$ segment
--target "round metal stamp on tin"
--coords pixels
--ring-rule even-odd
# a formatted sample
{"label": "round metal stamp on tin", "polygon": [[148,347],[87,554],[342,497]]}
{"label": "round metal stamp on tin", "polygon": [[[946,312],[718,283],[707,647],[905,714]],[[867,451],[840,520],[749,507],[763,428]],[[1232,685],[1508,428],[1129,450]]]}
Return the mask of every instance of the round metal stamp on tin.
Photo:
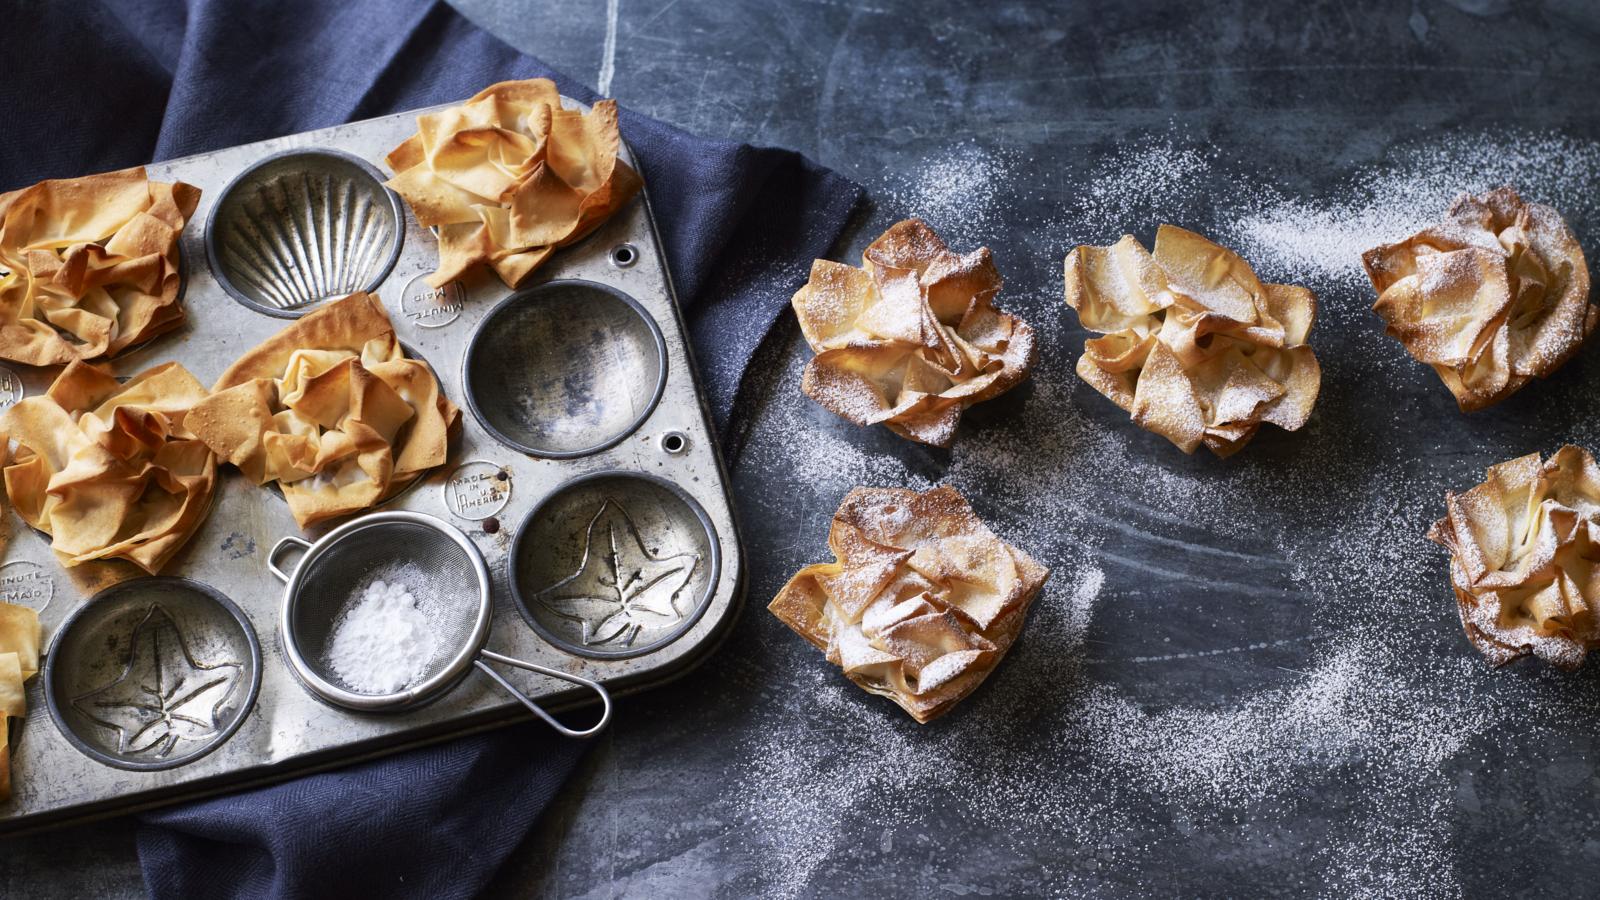
{"label": "round metal stamp on tin", "polygon": [[55,584],[48,569],[37,562],[26,560],[17,560],[0,566],[0,602],[26,607],[38,612],[46,610],[53,599]]}
{"label": "round metal stamp on tin", "polygon": [[486,519],[500,512],[508,504],[512,490],[512,475],[508,468],[486,460],[471,460],[460,465],[449,475],[443,486],[445,507],[456,517],[474,521]]}
{"label": "round metal stamp on tin", "polygon": [[0,366],[0,412],[10,408],[25,398],[25,387],[19,375],[13,370],[4,366]]}
{"label": "round metal stamp on tin", "polygon": [[400,313],[416,327],[433,329],[448,326],[457,320],[463,311],[465,303],[465,290],[459,282],[451,282],[437,289],[426,282],[426,275],[418,275],[405,286],[400,299]]}

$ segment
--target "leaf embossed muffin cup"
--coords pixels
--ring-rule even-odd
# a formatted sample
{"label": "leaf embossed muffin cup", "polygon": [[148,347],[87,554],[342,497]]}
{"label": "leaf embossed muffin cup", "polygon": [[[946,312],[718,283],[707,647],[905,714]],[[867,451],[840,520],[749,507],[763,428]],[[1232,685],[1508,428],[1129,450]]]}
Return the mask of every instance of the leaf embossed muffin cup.
{"label": "leaf embossed muffin cup", "polygon": [[76,609],[55,632],[42,674],[47,706],[62,734],[77,750],[106,765],[133,771],[158,771],[185,765],[217,749],[242,727],[255,703],[262,681],[262,651],[250,620],[232,600],[210,586],[189,579],[162,576],[131,579],[109,587]]}
{"label": "leaf embossed muffin cup", "polygon": [[549,643],[576,656],[603,659],[636,658],[672,644],[696,625],[712,599],[723,563],[715,529],[702,507],[680,487],[668,481],[635,472],[607,471],[581,476],[565,483],[531,510],[516,534],[507,568],[512,593],[528,624]]}

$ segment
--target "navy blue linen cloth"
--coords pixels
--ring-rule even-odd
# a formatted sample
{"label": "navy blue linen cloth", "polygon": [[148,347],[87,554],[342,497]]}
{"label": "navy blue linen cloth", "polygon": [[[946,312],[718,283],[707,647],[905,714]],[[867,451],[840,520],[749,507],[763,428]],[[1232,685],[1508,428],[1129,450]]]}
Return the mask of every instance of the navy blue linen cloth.
{"label": "navy blue linen cloth", "polygon": [[[592,101],[593,93],[480,31],[443,3],[420,0],[83,0],[5,0],[7,42],[0,60],[0,104],[7,130],[0,144],[0,190],[180,156],[468,97],[496,80],[552,76],[567,95]],[[523,839],[575,766],[584,748],[535,725],[521,725],[290,782],[144,815],[137,840],[147,886],[156,897],[470,896],[480,891]],[[724,429],[746,366],[812,258],[826,255],[861,196],[859,187],[791,152],[701,139],[624,109],[621,129],[641,165],[718,427]]]}

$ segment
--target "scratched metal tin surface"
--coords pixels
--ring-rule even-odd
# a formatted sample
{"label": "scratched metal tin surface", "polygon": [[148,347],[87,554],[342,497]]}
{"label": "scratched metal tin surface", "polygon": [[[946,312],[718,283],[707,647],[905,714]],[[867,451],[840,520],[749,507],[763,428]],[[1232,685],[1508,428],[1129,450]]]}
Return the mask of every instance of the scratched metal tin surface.
{"label": "scratched metal tin surface", "polygon": [[[406,212],[399,260],[376,289],[405,347],[435,368],[447,395],[463,409],[461,431],[452,444],[449,461],[384,506],[435,515],[464,530],[484,554],[492,575],[496,609],[488,649],[601,680],[616,692],[647,687],[680,674],[703,659],[726,630],[741,602],[742,561],[726,483],[647,201],[641,196],[582,242],[560,252],[523,289],[560,279],[588,280],[627,294],[652,321],[664,340],[665,377],[659,401],[633,432],[610,448],[572,459],[540,458],[511,448],[486,431],[463,397],[463,355],[482,318],[511,293],[490,273],[473,273],[455,290],[429,296],[419,280],[436,264],[436,241]],[[222,593],[241,609],[258,635],[262,653],[259,696],[236,731],[207,753],[175,767],[147,771],[113,768],[74,748],[50,717],[39,678],[29,685],[29,716],[13,733],[14,797],[0,808],[0,833],[148,806],[393,751],[526,715],[515,701],[476,675],[426,707],[397,714],[356,714],[321,704],[294,680],[285,662],[277,629],[284,586],[267,571],[266,554],[283,535],[299,534],[313,540],[337,522],[300,532],[280,495],[224,466],[210,517],[162,574],[191,579]],[[713,549],[685,579],[705,594],[668,604],[687,625],[662,629],[665,640],[624,628],[619,634],[648,652],[579,654],[556,648],[530,627],[508,592],[508,553],[521,522],[570,480],[605,470],[645,474],[693,501],[704,518],[644,510],[621,531],[708,522]],[[335,148],[381,168],[383,155],[415,130],[412,112],[150,165],[152,180],[183,180],[202,188],[202,199],[182,238],[188,319],[183,327],[115,360],[114,369],[124,376],[175,359],[209,385],[240,354],[291,323],[237,301],[220,286],[206,259],[205,226],[225,185],[256,161],[299,148]],[[48,649],[64,621],[97,592],[143,574],[122,561],[63,568],[54,560],[46,539],[8,514],[0,598],[40,609]],[[0,370],[0,407],[46,390],[56,370]],[[511,680],[554,709],[584,701],[581,693],[563,682],[523,673]],[[227,668],[227,642],[194,634],[183,649],[197,663]],[[584,508],[555,530],[579,537],[601,511]],[[694,544],[693,536],[644,534],[643,544]],[[624,243],[635,250],[631,265],[617,265],[612,252]],[[627,487],[601,498],[628,507]],[[122,642],[107,652],[130,652]]]}

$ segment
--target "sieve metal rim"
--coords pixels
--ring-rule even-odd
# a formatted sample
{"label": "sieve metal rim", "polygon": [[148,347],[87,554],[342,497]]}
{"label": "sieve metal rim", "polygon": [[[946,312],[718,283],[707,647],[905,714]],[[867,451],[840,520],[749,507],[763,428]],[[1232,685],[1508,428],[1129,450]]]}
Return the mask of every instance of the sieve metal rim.
{"label": "sieve metal rim", "polygon": [[[397,711],[415,706],[445,691],[465,675],[486,644],[492,622],[491,578],[481,552],[463,532],[446,522],[431,515],[402,510],[371,513],[343,524],[313,542],[287,536],[269,553],[268,566],[273,568],[283,544],[291,542],[303,545],[304,551],[293,571],[287,575],[284,596],[280,609],[278,633],[281,647],[297,680],[315,696],[337,706],[358,711]],[[478,582],[479,610],[471,634],[452,658],[438,673],[401,691],[389,694],[364,694],[346,690],[321,677],[305,658],[290,628],[305,578],[313,562],[347,537],[367,529],[396,523],[416,525],[431,529],[450,539],[465,551]]]}
{"label": "sieve metal rim", "polygon": [[[664,394],[670,361],[664,335],[654,317],[636,298],[614,286],[586,279],[559,278],[522,288],[497,303],[478,324],[463,354],[461,373],[462,391],[468,408],[480,425],[494,438],[507,446],[538,458],[568,460],[594,455],[617,445],[639,430],[656,409]],[[613,436],[589,447],[565,451],[536,447],[513,438],[494,425],[480,407],[472,387],[472,367],[494,322],[514,306],[536,298],[537,294],[562,287],[594,288],[623,302],[647,325],[660,362],[651,396],[630,424]]]}
{"label": "sieve metal rim", "polygon": [[215,226],[224,203],[241,184],[258,170],[286,158],[297,156],[321,156],[352,164],[374,180],[383,191],[393,214],[396,228],[392,246],[371,283],[360,290],[374,293],[392,274],[404,245],[407,218],[405,208],[397,194],[385,184],[387,179],[377,167],[363,158],[348,152],[327,147],[303,146],[274,152],[253,162],[228,181],[217,194],[207,215],[202,241],[206,252],[206,260],[214,281],[233,299],[255,312],[283,319],[298,319],[323,305],[326,301],[298,308],[275,308],[251,298],[235,286],[224,273],[216,246]]}

